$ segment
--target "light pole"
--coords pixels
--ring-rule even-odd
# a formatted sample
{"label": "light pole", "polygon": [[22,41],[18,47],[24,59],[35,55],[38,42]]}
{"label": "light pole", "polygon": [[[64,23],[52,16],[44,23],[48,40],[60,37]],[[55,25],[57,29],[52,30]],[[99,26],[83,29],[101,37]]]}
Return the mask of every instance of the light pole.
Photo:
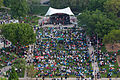
{"label": "light pole", "polygon": [[[96,78],[96,74],[95,65],[95,53],[94,55],[94,71],[95,71],[94,75],[94,79],[97,80]],[[98,52],[98,33],[96,37],[97,41],[97,54]],[[97,68],[96,67],[96,69],[97,69]]]}

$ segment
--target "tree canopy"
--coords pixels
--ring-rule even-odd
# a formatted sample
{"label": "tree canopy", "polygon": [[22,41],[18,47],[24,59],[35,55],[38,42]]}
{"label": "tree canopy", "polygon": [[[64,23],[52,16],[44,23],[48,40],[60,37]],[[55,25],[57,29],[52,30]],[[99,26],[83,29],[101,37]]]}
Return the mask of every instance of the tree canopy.
{"label": "tree canopy", "polygon": [[112,44],[117,43],[120,41],[120,30],[112,30],[111,32],[104,36],[103,41],[105,44],[110,43],[114,43]]}
{"label": "tree canopy", "polygon": [[108,1],[106,0],[89,0],[89,3],[87,9],[91,11],[95,11],[97,9],[103,11],[104,11],[104,2]]}
{"label": "tree canopy", "polygon": [[0,7],[3,6],[3,0],[0,0]]}
{"label": "tree canopy", "polygon": [[13,45],[22,46],[31,44],[35,42],[36,38],[35,39],[35,34],[31,26],[27,24],[21,23],[22,24],[17,23],[13,24],[14,23],[10,24],[6,24],[2,29],[2,33],[6,39],[7,39],[11,41]]}
{"label": "tree canopy", "polygon": [[8,80],[19,80],[18,77],[17,73],[16,72],[14,67],[13,66],[10,72],[10,78],[9,76]]}
{"label": "tree canopy", "polygon": [[20,69],[25,69],[25,63],[26,65],[25,59],[19,58],[18,60],[17,58],[13,64],[14,67]]}
{"label": "tree canopy", "polygon": [[21,58],[19,58],[14,61],[16,62],[13,62],[13,65],[16,69],[17,67],[18,76],[20,77],[24,77],[25,70],[26,66],[25,67],[26,63],[25,59]]}
{"label": "tree canopy", "polygon": [[56,8],[64,8],[69,6],[74,12],[75,13],[76,12],[80,12],[84,10],[85,10],[88,5],[89,0],[50,0],[50,6]]}
{"label": "tree canopy", "polygon": [[98,10],[94,11],[86,11],[82,13],[82,14],[78,16],[78,19],[80,26],[85,26],[83,27],[87,29],[87,33],[90,34],[93,32],[97,34],[98,34],[99,37],[102,37],[113,29],[117,29],[118,28],[118,24],[114,21],[108,18],[107,17],[104,13],[104,12],[99,11],[101,10]]}
{"label": "tree canopy", "polygon": [[107,0],[104,4],[105,11],[109,13],[114,13],[115,15],[119,15],[120,17],[119,12],[120,14],[120,0]]}
{"label": "tree canopy", "polygon": [[11,15],[12,17],[17,18],[23,17],[27,15],[29,10],[28,3],[27,5],[27,0],[12,0],[10,1]]}
{"label": "tree canopy", "polygon": [[3,5],[4,3],[5,7],[10,7],[11,3],[11,0],[3,0]]}

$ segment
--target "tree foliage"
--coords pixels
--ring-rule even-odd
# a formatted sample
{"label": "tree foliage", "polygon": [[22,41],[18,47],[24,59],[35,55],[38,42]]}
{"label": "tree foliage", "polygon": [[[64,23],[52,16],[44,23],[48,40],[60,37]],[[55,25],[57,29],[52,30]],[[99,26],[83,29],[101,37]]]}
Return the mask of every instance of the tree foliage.
{"label": "tree foliage", "polygon": [[20,77],[24,77],[25,70],[26,66],[25,67],[26,64],[25,59],[19,58],[18,60],[17,58],[13,64],[14,67],[17,68],[19,78]]}
{"label": "tree foliage", "polygon": [[32,28],[32,27],[27,24],[22,23],[22,24],[17,23],[13,24],[14,23],[10,24],[6,24],[2,29],[2,33],[3,31],[2,35],[3,34],[5,38],[11,41],[13,45],[22,46],[31,44],[35,42],[36,38],[35,39],[35,34]]}
{"label": "tree foliage", "polygon": [[10,6],[11,10],[11,16],[15,18],[18,18],[26,16],[28,14],[29,8],[27,2],[27,0],[11,0],[10,4],[11,2]]}
{"label": "tree foliage", "polygon": [[19,80],[16,72],[14,67],[13,66],[10,72],[10,78],[9,76],[8,80]]}
{"label": "tree foliage", "polygon": [[104,3],[108,0],[89,0],[88,10],[93,11],[95,11],[97,9],[103,11],[104,11],[104,5],[103,7]]}
{"label": "tree foliage", "polygon": [[4,3],[5,7],[10,7],[11,3],[11,0],[3,0],[3,5]]}
{"label": "tree foliage", "polygon": [[19,58],[18,60],[17,58],[13,64],[15,65],[12,65],[16,68],[24,70],[25,68],[25,63],[26,65],[25,59]]}
{"label": "tree foliage", "polygon": [[105,44],[110,43],[114,43],[112,44],[117,43],[120,41],[120,30],[112,30],[110,33],[104,36],[103,41]]}
{"label": "tree foliage", "polygon": [[0,7],[3,6],[3,0],[0,0]]}
{"label": "tree foliage", "polygon": [[107,0],[104,4],[105,11],[109,13],[114,13],[115,15],[119,15],[120,11],[120,0]]}
{"label": "tree foliage", "polygon": [[118,25],[115,21],[111,20],[108,18],[107,17],[104,13],[98,10],[94,11],[86,11],[82,13],[82,14],[78,16],[78,19],[80,26],[86,25],[83,27],[87,29],[87,33],[90,34],[93,32],[98,34],[99,37],[103,37],[104,35],[108,33],[113,29],[117,29],[118,27]]}
{"label": "tree foliage", "polygon": [[88,5],[89,0],[50,0],[50,6],[56,8],[62,8],[69,7],[75,12],[80,12],[84,10],[85,10]]}

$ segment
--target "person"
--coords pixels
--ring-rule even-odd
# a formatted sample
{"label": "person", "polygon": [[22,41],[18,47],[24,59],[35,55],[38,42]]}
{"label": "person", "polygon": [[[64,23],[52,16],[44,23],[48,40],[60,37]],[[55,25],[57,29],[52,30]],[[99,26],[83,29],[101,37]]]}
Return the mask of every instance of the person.
{"label": "person", "polygon": [[62,80],[63,80],[62,76],[61,79]]}
{"label": "person", "polygon": [[43,75],[42,80],[44,80],[44,76]]}
{"label": "person", "polygon": [[65,80],[67,80],[67,74],[65,74]]}

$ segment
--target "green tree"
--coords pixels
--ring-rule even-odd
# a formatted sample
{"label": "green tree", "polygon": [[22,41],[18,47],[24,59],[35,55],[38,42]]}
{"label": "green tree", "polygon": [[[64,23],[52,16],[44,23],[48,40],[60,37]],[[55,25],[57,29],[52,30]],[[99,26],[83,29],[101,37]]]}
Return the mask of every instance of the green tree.
{"label": "green tree", "polygon": [[14,67],[13,66],[10,72],[10,78],[9,76],[8,80],[19,80],[16,72]]}
{"label": "green tree", "polygon": [[18,76],[20,77],[24,77],[25,70],[26,66],[25,67],[26,64],[25,59],[19,58],[18,60],[17,58],[13,64],[14,67],[17,68],[18,72]]}
{"label": "green tree", "polygon": [[28,14],[29,8],[27,2],[27,0],[11,0],[11,6],[10,4],[11,11],[11,15],[12,17],[20,19],[20,17],[24,17]]}
{"label": "green tree", "polygon": [[10,7],[11,3],[11,0],[3,0],[3,5],[4,3],[5,7]]}
{"label": "green tree", "polygon": [[109,44],[113,43],[111,44],[118,43],[120,40],[120,30],[112,30],[111,32],[104,36],[103,41],[105,44],[106,44],[111,43]]}
{"label": "green tree", "polygon": [[118,23],[117,23],[114,21],[108,18],[107,17],[104,13],[98,10],[94,11],[86,11],[82,13],[82,14],[78,16],[78,21],[79,25],[85,27],[83,28],[87,29],[87,33],[90,34],[93,32],[96,34],[97,33],[100,38],[101,36],[101,38],[106,34],[110,32],[110,31],[114,29],[118,29]]}
{"label": "green tree", "polygon": [[114,13],[116,16],[119,15],[120,11],[120,0],[107,0],[104,4],[105,11],[108,13]]}
{"label": "green tree", "polygon": [[0,0],[0,7],[4,6],[3,5],[3,0]]}
{"label": "green tree", "polygon": [[89,0],[50,0],[50,6],[56,8],[62,8],[69,7],[75,12],[73,13],[77,12],[77,13],[81,12],[86,9],[87,5],[88,7]]}
{"label": "green tree", "polygon": [[2,29],[2,33],[6,39],[7,39],[12,42],[13,45],[20,46],[28,45],[34,43],[36,39],[35,36],[36,36],[31,26],[27,24],[21,23],[22,24],[17,23],[13,24],[14,23],[10,24],[6,24]]}
{"label": "green tree", "polygon": [[108,0],[91,0],[89,1],[88,10],[93,11],[95,11],[97,9],[103,11],[104,11],[104,5],[103,7],[104,3]]}

